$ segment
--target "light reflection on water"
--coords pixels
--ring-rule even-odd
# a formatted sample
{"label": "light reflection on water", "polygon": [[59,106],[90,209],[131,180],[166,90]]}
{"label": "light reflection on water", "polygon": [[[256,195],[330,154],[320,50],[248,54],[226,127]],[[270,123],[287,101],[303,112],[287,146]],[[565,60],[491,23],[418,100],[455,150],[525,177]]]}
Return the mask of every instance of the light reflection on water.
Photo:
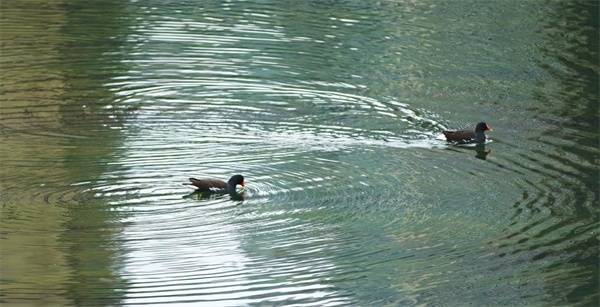
{"label": "light reflection on water", "polygon": [[[597,18],[594,3],[561,2],[539,7],[536,3],[398,2],[270,2],[145,3],[57,1],[44,4],[3,3],[0,135],[2,160],[0,244],[2,273],[0,302],[75,305],[155,304],[226,305],[276,304],[295,305],[461,305],[467,303],[491,305],[590,304],[597,300],[598,217]],[[182,184],[190,176],[226,178],[235,173],[243,173],[249,184],[242,196],[192,194]],[[450,146],[440,139],[442,129],[468,127],[483,119],[495,127],[490,144],[474,147]]]}

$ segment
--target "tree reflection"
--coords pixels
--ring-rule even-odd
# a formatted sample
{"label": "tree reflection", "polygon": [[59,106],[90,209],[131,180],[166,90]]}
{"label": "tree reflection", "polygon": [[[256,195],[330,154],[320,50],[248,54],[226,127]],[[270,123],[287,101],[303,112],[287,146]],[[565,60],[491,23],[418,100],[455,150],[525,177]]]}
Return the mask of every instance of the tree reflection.
{"label": "tree reflection", "polygon": [[[532,153],[543,155],[552,161],[539,170],[554,179],[550,182],[530,183],[537,186],[542,186],[549,191],[540,191],[549,194],[543,197],[529,197],[517,203],[515,217],[527,211],[532,207],[544,207],[559,221],[545,232],[555,231],[560,228],[570,229],[563,237],[552,242],[545,242],[537,244],[566,244],[566,249],[554,249],[546,248],[541,252],[536,250],[536,246],[525,247],[536,254],[536,259],[569,255],[568,260],[546,268],[549,277],[559,271],[567,272],[559,279],[549,279],[547,283],[548,292],[554,294],[553,303],[566,298],[569,302],[593,305],[598,302],[600,242],[597,236],[590,235],[598,226],[599,214],[597,205],[600,200],[598,186],[600,171],[597,164],[600,141],[598,102],[599,93],[598,62],[599,7],[597,1],[561,1],[552,4],[550,13],[544,19],[540,28],[545,42],[537,46],[544,56],[537,59],[538,66],[542,68],[553,78],[540,83],[534,95],[539,113],[560,119],[561,123],[554,128],[546,131],[540,141],[556,150],[552,152],[536,150]],[[516,234],[523,234],[524,230],[517,230]]]}
{"label": "tree reflection", "polygon": [[12,26],[3,28],[1,38],[4,63],[0,71],[2,78],[2,129],[10,132],[2,135],[2,160],[9,162],[3,165],[1,187],[4,195],[0,225],[6,235],[0,238],[2,246],[2,301],[8,303],[40,301],[40,304],[89,306],[96,305],[117,305],[122,299],[122,290],[128,282],[119,273],[123,254],[116,238],[120,232],[119,221],[122,215],[110,207],[107,199],[96,198],[89,186],[110,168],[107,162],[117,155],[122,135],[114,127],[120,125],[124,113],[118,113],[118,98],[104,87],[116,74],[126,69],[121,63],[121,54],[113,52],[120,49],[130,27],[128,18],[122,18],[128,13],[127,3],[120,1],[50,1],[2,1],[3,23]]}

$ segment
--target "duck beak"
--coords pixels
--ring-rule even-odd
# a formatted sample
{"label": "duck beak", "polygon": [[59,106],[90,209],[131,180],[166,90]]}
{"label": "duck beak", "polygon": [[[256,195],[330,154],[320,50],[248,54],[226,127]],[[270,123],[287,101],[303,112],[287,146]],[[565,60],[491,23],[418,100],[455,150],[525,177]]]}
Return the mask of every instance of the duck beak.
{"label": "duck beak", "polygon": [[493,130],[490,126],[486,124],[486,129],[489,131],[493,131]]}
{"label": "duck beak", "polygon": [[239,184],[243,187],[245,187],[245,183],[243,182]]}

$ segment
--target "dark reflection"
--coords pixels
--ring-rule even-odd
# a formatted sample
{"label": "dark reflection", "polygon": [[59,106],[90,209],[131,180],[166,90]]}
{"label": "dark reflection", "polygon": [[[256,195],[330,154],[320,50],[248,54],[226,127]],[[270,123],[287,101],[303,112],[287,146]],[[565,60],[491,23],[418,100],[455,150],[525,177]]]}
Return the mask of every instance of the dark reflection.
{"label": "dark reflection", "polygon": [[[553,257],[560,259],[568,255],[567,260],[556,262],[545,269],[548,276],[563,272],[560,279],[547,279],[548,292],[553,294],[550,302],[555,303],[565,299],[569,302],[584,305],[596,305],[599,300],[598,296],[600,269],[600,242],[594,233],[598,228],[599,217],[598,204],[600,200],[598,187],[600,170],[597,164],[600,143],[598,59],[599,8],[598,1],[558,1],[549,6],[553,11],[542,21],[541,32],[545,40],[539,47],[544,56],[537,58],[539,66],[552,76],[552,80],[546,80],[538,86],[534,96],[537,101],[535,105],[544,106],[536,111],[562,120],[557,128],[546,131],[540,142],[553,148],[551,152],[538,150],[523,154],[523,158],[536,167],[521,165],[547,177],[541,182],[530,182],[526,189],[533,190],[535,195],[524,192],[524,198],[515,204],[514,221],[526,214],[530,224],[524,227],[515,223],[506,238],[520,241],[507,243],[517,249],[512,254],[524,252],[535,253],[534,260]],[[539,233],[531,233],[537,225],[546,222],[540,208],[543,208],[559,221]],[[536,245],[526,239],[533,235],[538,239]],[[535,157],[537,155],[545,156],[545,162]],[[554,235],[559,232],[565,232],[558,239]],[[561,244],[567,248],[549,248]]]}
{"label": "dark reflection", "polygon": [[487,149],[486,151],[485,144],[477,144],[475,148],[476,153],[475,157],[479,159],[486,160],[487,156],[491,153],[491,149]]}
{"label": "dark reflection", "polygon": [[449,150],[457,152],[461,152],[466,151],[470,152],[474,151],[475,153],[475,158],[483,160],[486,160],[488,155],[491,153],[491,149],[487,148],[486,150],[486,144],[477,144],[473,146],[458,146],[460,145],[449,147],[448,150]]}
{"label": "dark reflection", "polygon": [[[127,282],[120,272],[123,254],[117,238],[121,232],[119,222],[123,216],[111,207],[108,200],[94,196],[93,186],[111,167],[109,162],[117,155],[122,143],[122,135],[115,128],[122,124],[122,115],[116,111],[118,99],[105,85],[114,77],[127,70],[121,63],[122,57],[117,53],[126,36],[130,25],[126,22],[127,4],[121,1],[104,1],[100,2],[55,0],[51,1],[2,2],[3,22],[12,26],[3,28],[0,38],[4,62],[1,71],[3,82],[1,94],[3,127],[9,127],[13,133],[3,136],[2,161],[13,161],[3,165],[2,170],[2,188],[10,191],[8,201],[17,216],[25,217],[20,224],[12,219],[1,219],[1,230],[11,234],[2,239],[2,263],[3,279],[0,284],[3,289],[3,302],[26,304],[38,300],[41,304],[87,306],[120,305]],[[38,257],[20,257],[24,250]],[[5,267],[10,267],[9,275],[5,274]]]}
{"label": "dark reflection", "polygon": [[[61,28],[61,34],[65,39],[65,43],[59,49],[61,57],[59,63],[65,76],[65,91],[63,97],[64,104],[60,106],[61,129],[72,134],[82,134],[88,138],[83,140],[72,139],[67,143],[71,149],[66,153],[64,159],[72,162],[67,164],[69,177],[72,182],[93,181],[101,174],[112,170],[103,161],[111,161],[118,153],[122,143],[122,136],[118,130],[112,129],[121,125],[124,114],[119,113],[118,98],[105,86],[114,77],[124,74],[128,68],[122,64],[123,52],[118,52],[126,39],[132,18],[127,17],[128,11],[127,3],[122,1],[101,1],[95,2],[72,0],[62,6],[66,15],[65,25]],[[71,281],[67,286],[66,296],[78,306],[107,305],[118,305],[122,301],[127,282],[119,270],[123,256],[117,237],[121,231],[119,221],[122,217],[119,211],[112,210],[107,199],[92,200],[85,203],[67,205],[70,218],[65,224],[66,231],[62,234],[61,238],[68,251],[67,259],[72,273]],[[83,157],[87,157],[87,163],[76,163]]]}
{"label": "dark reflection", "polygon": [[245,200],[246,196],[246,192],[237,193],[239,192],[229,193],[220,193],[205,191],[194,191],[182,197],[185,199],[206,200],[213,199],[218,199],[223,198],[229,196],[231,200],[236,201],[241,201]]}
{"label": "dark reflection", "polygon": [[108,208],[107,204],[101,201],[95,203],[82,205],[75,209],[70,209],[71,219],[65,223],[65,231],[61,236],[62,243],[68,247],[67,262],[72,272],[71,282],[66,285],[66,295],[77,306],[106,305],[118,305],[123,299],[122,294],[127,285],[127,280],[119,274],[119,270],[122,266],[123,254],[119,246],[115,242],[121,230],[115,221],[118,220],[118,214]]}

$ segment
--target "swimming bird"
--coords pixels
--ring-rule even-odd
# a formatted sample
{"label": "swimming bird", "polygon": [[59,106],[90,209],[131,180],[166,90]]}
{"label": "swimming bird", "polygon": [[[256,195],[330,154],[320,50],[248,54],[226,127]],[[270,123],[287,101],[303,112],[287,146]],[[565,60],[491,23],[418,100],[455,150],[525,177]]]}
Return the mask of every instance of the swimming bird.
{"label": "swimming bird", "polygon": [[244,187],[244,177],[238,174],[233,176],[226,182],[222,180],[216,179],[203,179],[189,178],[190,183],[184,183],[184,185],[191,185],[196,187],[198,192],[199,191],[229,193],[231,194],[236,192],[236,187],[238,184]]}
{"label": "swimming bird", "polygon": [[493,131],[491,127],[484,122],[481,122],[476,125],[475,131],[462,130],[463,131],[444,131],[442,132],[448,141],[462,143],[478,143],[480,144],[485,143],[486,139],[485,131]]}

